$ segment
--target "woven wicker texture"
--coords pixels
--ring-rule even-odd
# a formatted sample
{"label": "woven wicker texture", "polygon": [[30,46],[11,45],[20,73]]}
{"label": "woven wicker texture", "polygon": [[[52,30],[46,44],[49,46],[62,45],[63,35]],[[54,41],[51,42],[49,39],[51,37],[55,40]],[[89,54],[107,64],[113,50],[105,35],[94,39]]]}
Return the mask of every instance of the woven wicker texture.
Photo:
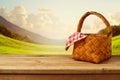
{"label": "woven wicker texture", "polygon": [[79,22],[78,26],[77,31],[80,32],[84,21],[86,17],[90,15],[90,14],[98,16],[105,24],[107,28],[107,34],[86,34],[88,35],[87,38],[84,39],[76,42],[75,41],[74,46],[72,58],[74,58],[76,60],[89,61],[87,62],[99,63],[110,58],[111,56],[111,28],[109,23],[105,18],[104,16],[99,13],[92,11],[90,12],[86,12],[82,17]]}

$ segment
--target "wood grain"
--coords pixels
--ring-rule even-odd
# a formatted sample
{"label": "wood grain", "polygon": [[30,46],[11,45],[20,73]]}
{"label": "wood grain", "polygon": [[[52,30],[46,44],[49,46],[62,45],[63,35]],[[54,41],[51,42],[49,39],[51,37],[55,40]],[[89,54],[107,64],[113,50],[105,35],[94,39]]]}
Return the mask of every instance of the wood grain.
{"label": "wood grain", "polygon": [[0,75],[0,80],[120,80],[120,75]]}
{"label": "wood grain", "polygon": [[28,74],[26,75],[31,75],[50,74],[48,75],[57,74],[65,74],[69,75],[74,74],[72,75],[77,74],[83,74],[81,75],[86,74],[120,74],[120,56],[114,56],[110,59],[106,61],[101,63],[102,64],[95,64],[87,62],[80,61],[76,61],[72,59],[71,60],[71,56],[59,55],[60,56],[50,55],[0,55],[0,74],[3,75],[1,74],[8,75],[15,75],[13,74],[21,75]]}

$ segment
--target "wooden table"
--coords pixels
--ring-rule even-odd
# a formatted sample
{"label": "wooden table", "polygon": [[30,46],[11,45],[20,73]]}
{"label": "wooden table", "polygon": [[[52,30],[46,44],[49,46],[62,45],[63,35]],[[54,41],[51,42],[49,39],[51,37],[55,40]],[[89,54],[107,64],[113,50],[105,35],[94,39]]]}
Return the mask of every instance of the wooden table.
{"label": "wooden table", "polygon": [[42,55],[22,55],[0,55],[0,80],[106,80],[120,80],[120,56],[114,56],[110,59],[100,64],[96,64],[85,62],[80,61],[76,61],[72,59],[71,60],[71,56],[61,55],[57,56],[51,55],[52,56]]}

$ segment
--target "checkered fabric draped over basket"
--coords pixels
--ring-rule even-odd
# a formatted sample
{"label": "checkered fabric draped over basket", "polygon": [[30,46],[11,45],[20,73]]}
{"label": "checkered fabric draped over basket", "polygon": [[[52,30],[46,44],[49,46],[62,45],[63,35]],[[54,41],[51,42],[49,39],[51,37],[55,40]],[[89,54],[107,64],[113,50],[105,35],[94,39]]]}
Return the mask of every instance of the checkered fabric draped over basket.
{"label": "checkered fabric draped over basket", "polygon": [[[79,33],[79,37],[78,35],[76,39],[75,34],[71,35],[69,38],[68,42],[66,44],[66,50],[68,49],[72,42],[73,41],[74,43],[74,47],[73,51],[72,58],[76,60],[86,61],[95,63],[99,63],[110,58],[111,56],[111,38],[112,40],[111,36],[112,38],[111,33],[111,28],[109,23],[104,16],[99,13],[93,11],[87,12],[81,17],[81,18],[78,24],[77,32],[77,36]],[[90,15],[95,15],[101,19],[105,24],[107,28],[107,33],[105,34],[87,34],[87,36],[85,36],[81,38],[80,39],[81,30],[83,23],[86,17]],[[75,38],[72,37],[74,36]],[[71,38],[72,40],[70,40]]]}
{"label": "checkered fabric draped over basket", "polygon": [[68,42],[67,40],[65,49],[68,50],[70,46],[74,43],[87,37],[88,36],[79,32],[76,32],[70,36],[69,37]]}

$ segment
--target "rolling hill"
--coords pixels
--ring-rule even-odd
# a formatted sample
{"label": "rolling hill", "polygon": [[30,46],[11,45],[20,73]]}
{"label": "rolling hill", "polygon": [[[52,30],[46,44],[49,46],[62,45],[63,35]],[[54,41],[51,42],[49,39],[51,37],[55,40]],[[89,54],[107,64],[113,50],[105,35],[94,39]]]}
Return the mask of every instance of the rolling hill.
{"label": "rolling hill", "polygon": [[8,30],[4,25],[0,24],[0,34],[1,34],[8,37],[22,41],[29,42],[34,42],[26,36],[21,35],[14,32]]}
{"label": "rolling hill", "polygon": [[[0,26],[0,53],[3,54],[41,54],[39,55],[44,54],[71,54],[72,52],[72,46],[70,50],[66,52],[64,49],[64,46],[59,46],[64,44],[65,40],[52,40],[44,37],[38,34],[36,34],[32,32],[25,30],[13,24],[6,20],[2,17],[0,15],[0,25],[4,25],[5,26]],[[120,35],[113,37],[112,40],[112,51],[113,55],[120,55]],[[14,37],[15,35],[19,36],[18,37],[22,39],[23,38],[26,36],[26,38],[25,39],[29,41],[26,42],[22,42],[25,40],[20,41],[18,38],[18,40],[11,38]],[[40,44],[28,43],[29,42],[34,39],[35,43],[39,43]],[[58,46],[52,46],[54,45],[60,45]],[[14,36],[13,35],[14,33]]]}
{"label": "rolling hill", "polygon": [[112,53],[118,55],[120,55],[120,35],[113,37],[112,40]]}
{"label": "rolling hill", "polygon": [[41,55],[45,54],[43,55],[47,54],[52,55],[52,54],[57,55],[57,54],[61,55],[65,54],[64,55],[72,54],[71,53],[70,49],[69,51],[65,51],[64,48],[64,46],[55,46],[51,45],[51,46],[46,45],[42,45],[30,43],[17,40],[7,37],[3,35],[0,35],[0,54],[37,54]]}
{"label": "rolling hill", "polygon": [[37,34],[24,29],[16,25],[15,25],[12,23],[8,21],[1,16],[0,17],[0,24],[4,25],[6,29],[7,29],[12,32],[16,33],[23,36],[26,36],[34,42],[36,43],[50,45],[63,45],[65,42],[65,40],[59,40],[49,39],[40,35],[41,34]]}
{"label": "rolling hill", "polygon": [[[51,54],[58,55],[56,54],[61,55],[67,55],[72,54],[72,51],[73,47],[70,48],[69,51],[66,51],[64,50],[65,46],[56,46],[50,45],[52,46],[48,45],[50,46],[46,45],[43,45],[30,43],[17,40],[4,36],[5,35],[0,35],[0,54],[33,54],[46,55],[44,54],[53,55]],[[120,55],[120,34],[119,36],[113,37],[112,42],[112,51],[113,55]]]}

